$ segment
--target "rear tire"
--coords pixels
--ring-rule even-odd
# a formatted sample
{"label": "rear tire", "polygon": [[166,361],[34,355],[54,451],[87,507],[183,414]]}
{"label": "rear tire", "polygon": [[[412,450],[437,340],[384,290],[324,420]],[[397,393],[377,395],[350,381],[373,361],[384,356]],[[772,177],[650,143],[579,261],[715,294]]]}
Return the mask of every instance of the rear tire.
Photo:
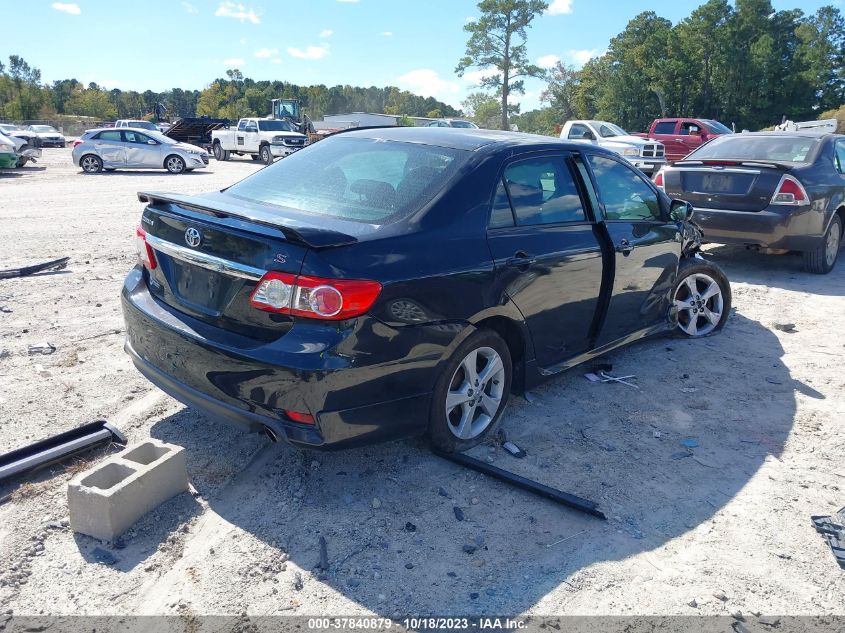
{"label": "rear tire", "polygon": [[102,161],[98,156],[91,154],[83,156],[80,160],[80,166],[85,173],[98,173],[102,171],[103,167]]}
{"label": "rear tire", "polygon": [[673,305],[672,310],[676,311],[677,323],[675,331],[678,335],[693,338],[708,336],[717,333],[725,326],[730,313],[732,298],[730,284],[721,269],[714,263],[695,258],[681,260],[677,279],[672,294]]}
{"label": "rear tire", "polygon": [[170,173],[175,174],[179,174],[183,173],[186,169],[186,165],[184,159],[177,155],[171,155],[166,158],[164,162],[164,166]]}
{"label": "rear tire", "polygon": [[229,151],[223,149],[219,141],[214,143],[213,148],[213,154],[216,160],[221,161],[225,161],[229,160],[230,156]]}
{"label": "rear tire", "polygon": [[456,349],[443,368],[434,389],[429,414],[428,438],[434,447],[446,452],[461,452],[481,443],[497,429],[509,398],[513,369],[509,348],[501,337],[491,330],[482,329],[473,333]]}
{"label": "rear tire", "polygon": [[261,162],[262,162],[266,165],[272,164],[273,158],[269,145],[262,145],[260,149],[260,153],[259,154]]}
{"label": "rear tire", "polygon": [[821,244],[815,250],[802,252],[805,270],[808,272],[816,274],[827,274],[831,272],[835,266],[842,244],[842,220],[837,214],[833,218]]}

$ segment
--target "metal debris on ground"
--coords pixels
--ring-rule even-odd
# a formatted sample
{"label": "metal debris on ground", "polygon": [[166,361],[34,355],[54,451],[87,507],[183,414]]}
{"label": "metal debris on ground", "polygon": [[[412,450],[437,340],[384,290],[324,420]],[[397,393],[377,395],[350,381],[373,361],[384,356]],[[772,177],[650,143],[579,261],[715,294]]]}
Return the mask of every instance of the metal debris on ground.
{"label": "metal debris on ground", "polygon": [[774,328],[778,330],[783,332],[792,333],[796,332],[796,327],[794,323],[775,323]]}
{"label": "metal debris on ground", "polygon": [[461,453],[447,453],[434,449],[434,454],[442,458],[489,476],[532,493],[552,500],[558,503],[597,517],[606,520],[606,515],[598,509],[598,503],[564,492],[502,469]]}
{"label": "metal debris on ground", "polygon": [[627,381],[631,379],[636,379],[636,375],[631,375],[618,377],[610,375],[604,371],[599,371],[598,373],[592,372],[585,373],[585,377],[592,382],[597,382],[606,383],[611,382],[623,384],[631,387],[639,391],[640,387]]}
{"label": "metal debris on ground", "polygon": [[57,348],[49,342],[45,341],[43,342],[28,346],[28,351],[29,355],[41,354],[42,355],[49,355],[54,353]]}
{"label": "metal debris on ground", "polygon": [[511,455],[517,458],[523,458],[527,456],[526,452],[518,446],[512,442],[508,441],[502,444],[502,448],[508,452]]}
{"label": "metal debris on ground", "polygon": [[85,451],[112,443],[125,444],[128,439],[116,428],[104,420],[100,420],[14,450],[0,456],[0,481],[48,466]]}
{"label": "metal debris on ground", "polygon": [[681,445],[686,448],[691,449],[699,447],[699,443],[696,439],[692,438],[686,438],[681,441]]}
{"label": "metal debris on ground", "polygon": [[328,571],[329,567],[328,555],[327,550],[327,542],[324,536],[319,536],[319,546],[320,558],[319,565],[320,569],[324,571]]}
{"label": "metal debris on ground", "polygon": [[825,536],[827,540],[835,559],[841,568],[845,570],[845,506],[832,516],[811,516],[811,521],[817,532]]}
{"label": "metal debris on ground", "polygon": [[0,279],[6,279],[22,277],[49,271],[56,271],[64,269],[67,265],[69,261],[69,257],[62,258],[30,266],[13,269],[0,270]]}

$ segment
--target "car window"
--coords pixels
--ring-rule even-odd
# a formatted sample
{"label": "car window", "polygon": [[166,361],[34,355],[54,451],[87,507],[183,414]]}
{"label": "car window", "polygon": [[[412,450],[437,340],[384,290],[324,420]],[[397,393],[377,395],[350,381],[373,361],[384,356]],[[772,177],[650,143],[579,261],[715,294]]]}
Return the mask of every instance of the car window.
{"label": "car window", "polygon": [[578,221],[584,221],[586,217],[573,177],[563,157],[550,157],[524,160],[509,166],[505,169],[504,177],[513,206],[514,214],[518,225],[531,225]]}
{"label": "car window", "polygon": [[583,139],[588,138],[591,134],[589,127],[583,124],[573,124],[570,129],[568,139],[579,140]]}
{"label": "car window", "polygon": [[110,141],[115,141],[119,142],[122,141],[121,132],[116,130],[114,131],[104,131],[99,133],[96,138],[99,140]]}
{"label": "car window", "polygon": [[695,133],[699,133],[701,129],[697,123],[691,122],[682,122],[681,125],[679,135],[689,135]]}
{"label": "car window", "polygon": [[149,139],[150,138],[141,133],[127,130],[123,132],[124,136],[126,142],[138,144],[146,144]]}
{"label": "car window", "polygon": [[496,228],[511,227],[515,225],[513,214],[509,198],[503,180],[499,180],[493,200],[489,224],[489,228]]}
{"label": "car window", "polygon": [[819,142],[819,138],[798,136],[771,134],[766,133],[757,135],[743,134],[732,134],[720,136],[698,149],[688,156],[687,160],[781,161],[790,162],[809,162],[810,153]]}
{"label": "car window", "polygon": [[604,205],[606,220],[630,220],[662,221],[658,196],[633,169],[607,157],[589,154],[588,160],[595,176],[599,195]]}
{"label": "car window", "polygon": [[249,122],[244,126],[244,131],[249,132],[257,132],[258,128],[257,129],[257,124],[254,122]]}
{"label": "car window", "polygon": [[436,195],[471,153],[466,151],[420,144],[340,136],[321,141],[266,168],[227,189],[227,193],[243,199],[318,215],[374,224],[383,224],[396,221],[419,209]]}
{"label": "car window", "polygon": [[837,141],[835,145],[835,162],[836,168],[839,173],[845,173],[845,141]]}
{"label": "car window", "polygon": [[245,120],[241,120],[238,125],[238,128],[236,128],[240,131],[244,131],[245,130],[247,125],[247,121]]}
{"label": "car window", "polygon": [[662,121],[657,123],[656,123],[652,134],[673,134],[675,131],[676,121]]}

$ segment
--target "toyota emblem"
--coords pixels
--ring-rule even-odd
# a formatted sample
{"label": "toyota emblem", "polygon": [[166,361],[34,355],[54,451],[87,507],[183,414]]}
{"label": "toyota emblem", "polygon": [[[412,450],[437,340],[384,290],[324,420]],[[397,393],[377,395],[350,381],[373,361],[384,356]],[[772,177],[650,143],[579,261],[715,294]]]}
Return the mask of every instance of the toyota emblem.
{"label": "toyota emblem", "polygon": [[188,246],[195,248],[199,246],[202,240],[202,235],[198,229],[191,227],[186,230],[185,235],[185,240]]}

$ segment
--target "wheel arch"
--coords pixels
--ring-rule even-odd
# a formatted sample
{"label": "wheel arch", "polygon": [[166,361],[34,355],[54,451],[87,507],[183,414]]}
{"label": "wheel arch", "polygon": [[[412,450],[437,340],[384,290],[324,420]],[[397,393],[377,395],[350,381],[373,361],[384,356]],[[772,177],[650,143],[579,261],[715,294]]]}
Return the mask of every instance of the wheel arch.
{"label": "wheel arch", "polygon": [[503,339],[509,350],[511,357],[513,369],[511,391],[521,394],[525,389],[526,361],[530,355],[530,342],[524,328],[512,319],[502,315],[497,315],[485,318],[473,324],[476,329],[489,329],[495,332]]}

